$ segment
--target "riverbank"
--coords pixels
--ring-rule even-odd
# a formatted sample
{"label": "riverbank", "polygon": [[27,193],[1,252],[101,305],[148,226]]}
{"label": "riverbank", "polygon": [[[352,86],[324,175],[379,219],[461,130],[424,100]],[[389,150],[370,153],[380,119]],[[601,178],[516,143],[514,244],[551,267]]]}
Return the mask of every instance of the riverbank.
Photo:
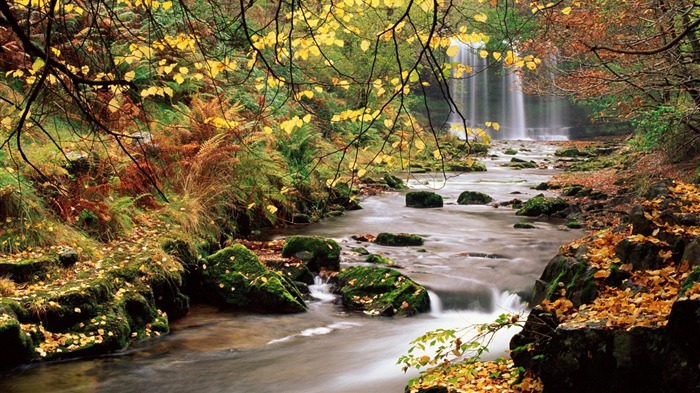
{"label": "riverbank", "polygon": [[697,355],[700,345],[695,336],[700,324],[700,286],[697,241],[700,230],[697,208],[700,192],[692,183],[697,181],[698,162],[670,164],[659,155],[634,152],[625,146],[595,159],[582,162],[577,159],[588,143],[566,143],[572,149],[567,154],[575,159],[565,165],[572,169],[556,176],[541,188],[558,190],[577,211],[573,212],[592,234],[565,245],[549,263],[536,283],[531,312],[526,321],[515,319],[503,322],[503,326],[519,325],[524,328],[511,342],[511,356],[495,362],[460,363],[431,370],[410,385],[410,392],[475,391],[528,392],[626,392],[649,391],[660,392],[697,391],[700,387]]}

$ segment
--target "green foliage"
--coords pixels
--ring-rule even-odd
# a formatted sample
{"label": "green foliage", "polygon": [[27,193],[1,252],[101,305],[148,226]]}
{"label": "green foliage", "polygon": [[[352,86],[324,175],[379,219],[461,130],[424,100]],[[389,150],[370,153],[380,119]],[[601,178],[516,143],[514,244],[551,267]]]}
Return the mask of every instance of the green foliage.
{"label": "green foliage", "polygon": [[663,147],[667,144],[669,139],[674,132],[674,121],[678,116],[678,109],[670,106],[659,106],[659,107],[640,113],[636,118],[631,121],[632,125],[637,132],[637,135],[632,145],[643,151],[659,149]]}
{"label": "green foliage", "polygon": [[490,323],[474,325],[457,329],[438,329],[425,333],[412,341],[406,355],[402,355],[396,363],[402,366],[404,372],[412,368],[420,370],[429,366],[444,370],[459,362],[468,364],[478,362],[489,351],[488,347],[498,332],[514,327],[522,327],[520,320],[521,315],[505,313],[498,316],[496,320]]}

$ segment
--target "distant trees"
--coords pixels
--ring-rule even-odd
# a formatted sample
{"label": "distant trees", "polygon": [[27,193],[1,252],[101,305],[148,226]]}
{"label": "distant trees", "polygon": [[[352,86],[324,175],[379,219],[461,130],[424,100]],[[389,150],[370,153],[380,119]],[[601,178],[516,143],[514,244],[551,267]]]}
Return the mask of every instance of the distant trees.
{"label": "distant trees", "polygon": [[541,34],[522,43],[523,50],[534,51],[545,62],[530,87],[540,92],[571,95],[595,104],[601,116],[614,116],[630,120],[640,133],[639,140],[641,147],[666,147],[671,155],[678,159],[700,153],[698,141],[700,135],[700,3],[692,0],[640,0],[622,1],[600,0],[596,1],[559,1],[547,3],[538,1],[520,6],[523,12],[532,12],[533,30]]}

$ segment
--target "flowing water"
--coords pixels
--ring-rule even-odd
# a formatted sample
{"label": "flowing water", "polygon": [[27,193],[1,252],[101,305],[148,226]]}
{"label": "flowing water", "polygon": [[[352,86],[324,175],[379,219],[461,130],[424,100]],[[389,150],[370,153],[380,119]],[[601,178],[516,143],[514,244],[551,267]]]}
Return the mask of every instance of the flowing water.
{"label": "flowing water", "polygon": [[520,74],[501,67],[499,63],[489,63],[488,57],[483,59],[479,53],[483,44],[465,44],[458,41],[452,42],[460,48],[458,52],[450,61],[468,66],[472,71],[459,78],[453,78],[450,85],[450,92],[456,105],[448,122],[452,124],[463,124],[457,112],[463,116],[467,127],[484,127],[485,122],[498,122],[502,128],[496,132],[486,129],[494,139],[509,140],[569,140],[575,127],[582,121],[576,111],[565,98],[535,96],[522,93]]}
{"label": "flowing water", "polygon": [[[557,221],[536,221],[516,216],[510,207],[456,205],[459,192],[467,189],[485,192],[498,201],[507,201],[516,197],[524,200],[538,193],[529,187],[546,180],[555,172],[551,169],[514,170],[498,166],[511,158],[501,153],[506,147],[529,148],[518,157],[541,161],[555,149],[551,146],[530,142],[497,143],[494,150],[500,157],[487,162],[488,172],[451,175],[446,183],[439,176],[423,175],[409,180],[412,189],[435,189],[445,198],[445,207],[438,209],[413,209],[404,207],[404,192],[391,192],[364,200],[364,209],[308,226],[293,228],[271,235],[312,234],[335,238],[343,245],[344,265],[359,263],[360,257],[349,251],[351,247],[364,246],[372,253],[382,253],[394,259],[410,277],[428,287],[431,292],[432,312],[409,318],[374,318],[348,311],[335,304],[326,284],[319,281],[310,289],[314,298],[307,313],[292,315],[268,315],[222,312],[208,306],[197,306],[183,319],[172,324],[172,335],[144,343],[120,354],[94,359],[37,365],[18,370],[0,379],[0,393],[54,392],[98,393],[123,392],[200,392],[205,393],[261,392],[400,393],[414,373],[404,374],[395,363],[399,356],[406,353],[410,341],[428,330],[460,327],[492,321],[499,313],[523,309],[519,295],[527,294],[547,262],[562,244],[581,235],[581,231],[562,231]],[[415,233],[426,237],[423,247],[386,247],[353,241],[350,236],[357,234],[375,234],[382,231]],[[490,357],[502,356],[514,331],[501,334],[490,348]],[[537,228],[528,230],[513,229],[513,223],[531,221]]]}

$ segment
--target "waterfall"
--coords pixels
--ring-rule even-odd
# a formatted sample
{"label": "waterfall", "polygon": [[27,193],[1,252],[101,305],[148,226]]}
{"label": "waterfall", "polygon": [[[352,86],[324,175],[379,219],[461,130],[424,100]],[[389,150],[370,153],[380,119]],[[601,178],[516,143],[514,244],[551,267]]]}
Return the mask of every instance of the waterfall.
{"label": "waterfall", "polygon": [[[456,55],[449,62],[466,65],[472,71],[459,76],[458,71],[453,71],[450,86],[450,94],[454,102],[449,120],[453,132],[463,139],[467,136],[462,127],[454,127],[463,125],[459,112],[464,118],[464,126],[472,128],[484,128],[493,139],[514,140],[568,140],[571,125],[567,125],[567,117],[570,107],[565,99],[550,97],[533,96],[523,93],[520,73],[489,63],[487,58],[483,58],[478,54],[484,44],[465,44],[455,40],[452,44],[457,45],[459,49]],[[495,131],[485,127],[485,122],[498,122],[501,130]]]}

